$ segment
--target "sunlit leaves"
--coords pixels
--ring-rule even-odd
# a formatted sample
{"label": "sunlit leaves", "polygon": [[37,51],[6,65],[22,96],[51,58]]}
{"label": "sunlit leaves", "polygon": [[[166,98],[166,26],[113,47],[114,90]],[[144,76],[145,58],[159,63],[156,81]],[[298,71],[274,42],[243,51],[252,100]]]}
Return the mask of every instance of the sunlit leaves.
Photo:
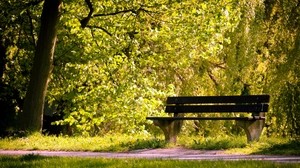
{"label": "sunlit leaves", "polygon": [[[194,0],[172,1],[157,0],[149,1],[142,0],[126,1],[110,0],[104,1],[92,1],[94,12],[86,27],[82,28],[81,21],[89,14],[89,9],[84,0],[64,1],[63,11],[58,29],[58,38],[54,61],[54,68],[48,92],[48,102],[59,112],[64,114],[64,120],[58,123],[70,126],[75,134],[94,135],[103,134],[113,131],[132,133],[138,131],[143,131],[152,122],[144,120],[146,115],[163,115],[163,103],[168,95],[217,95],[240,94],[243,83],[251,84],[252,94],[272,93],[271,97],[280,95],[286,98],[278,100],[278,105],[283,105],[295,98],[299,76],[299,64],[299,12],[296,0],[290,1],[286,0],[268,2],[259,0],[220,0],[200,1]],[[19,89],[23,98],[24,88],[28,80],[31,59],[34,48],[33,42],[37,35],[40,9],[39,5],[29,9],[31,14],[33,26],[32,36],[28,25],[29,21],[25,10],[16,8],[9,16],[8,20],[2,18],[0,24],[9,26],[5,30],[1,26],[1,33],[9,42],[6,72],[2,80],[14,87]],[[278,112],[272,112],[272,121],[284,113],[284,106],[280,106]],[[295,112],[296,106],[293,105],[291,118],[297,116]],[[287,128],[282,120],[281,128]],[[292,85],[287,90],[286,84]],[[289,128],[297,128],[290,125]]]}
{"label": "sunlit leaves", "polygon": [[[85,28],[81,29],[80,20],[88,14],[87,4],[79,4],[69,3],[65,4],[65,12],[61,22],[61,29],[58,40],[56,64],[61,66],[55,67],[49,94],[49,100],[53,105],[58,107],[64,105],[65,120],[60,123],[71,125],[75,132],[90,132],[91,134],[104,133],[108,131],[117,130],[127,132],[142,131],[145,127],[145,115],[160,115],[163,109],[162,105],[167,95],[180,94],[214,94],[205,91],[212,90],[213,82],[206,73],[212,71],[210,62],[218,64],[220,60],[217,55],[223,48],[224,43],[229,43],[231,39],[225,38],[225,33],[232,30],[236,27],[240,10],[234,10],[236,6],[234,1],[223,0],[216,2],[205,1],[200,3],[195,1],[172,2],[156,1],[147,2],[133,1],[126,3],[122,1],[92,1],[95,9],[93,17]],[[204,75],[198,75],[200,67],[204,67]],[[126,124],[126,128],[121,127]],[[208,80],[212,82],[203,82]]]}

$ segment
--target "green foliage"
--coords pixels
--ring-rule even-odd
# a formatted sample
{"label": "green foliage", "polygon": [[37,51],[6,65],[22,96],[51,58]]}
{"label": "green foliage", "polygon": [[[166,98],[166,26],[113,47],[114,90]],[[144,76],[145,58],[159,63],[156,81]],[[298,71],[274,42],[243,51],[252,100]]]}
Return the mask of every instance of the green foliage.
{"label": "green foliage", "polygon": [[[300,94],[299,81],[295,84],[290,83],[286,82],[279,92],[278,92],[276,96],[275,101],[278,104],[274,104],[274,110],[272,118],[270,123],[269,123],[271,126],[270,131],[275,132],[277,128],[278,130],[278,125],[280,125],[280,129],[282,130],[282,135],[295,137],[300,135],[299,128],[300,128],[299,115],[300,105],[299,100],[300,102]],[[277,125],[276,127],[275,129],[275,125]]]}
{"label": "green foliage", "polygon": [[[270,15],[267,21],[267,25],[270,26],[268,38],[266,45],[268,49],[268,56],[271,64],[270,64],[268,72],[270,82],[267,85],[270,91],[273,95],[273,109],[271,112],[271,117],[270,121],[271,125],[271,131],[275,132],[279,135],[287,135],[295,137],[299,136],[298,128],[299,128],[299,81],[299,71],[300,35],[299,29],[300,17],[300,11],[298,7],[299,3],[298,1],[284,1],[281,3],[275,2],[269,6]],[[287,17],[289,19],[282,19]]]}
{"label": "green foliage", "polygon": [[[262,1],[231,0],[197,1],[193,0],[173,1],[158,0],[150,1],[92,1],[94,12],[87,25],[83,26],[83,20],[89,15],[89,9],[84,0],[79,1],[65,1],[58,31],[58,38],[54,61],[54,67],[47,94],[47,101],[52,113],[62,114],[63,118],[53,123],[66,126],[66,133],[73,135],[93,136],[111,133],[125,133],[129,134],[157,132],[150,121],[144,120],[147,115],[165,116],[163,106],[167,96],[176,95],[240,95],[244,83],[250,84],[250,94],[271,94],[271,109],[267,116],[267,121],[270,125],[267,134],[299,136],[299,47],[300,42],[299,23],[300,17],[298,0]],[[5,112],[11,111],[12,121],[22,109],[23,99],[25,95],[38,31],[42,3],[35,4],[31,1],[1,1],[0,27],[1,46],[5,47],[5,63],[0,63],[4,70],[0,83],[1,87],[0,98],[2,104],[10,104]],[[186,134],[217,135],[224,131],[226,135],[241,134],[232,122],[217,122],[205,121],[198,126],[201,131],[196,133],[193,123],[187,123],[183,129]]]}
{"label": "green foliage", "polygon": [[[62,111],[65,115],[65,119],[55,123],[70,126],[74,134],[97,135],[115,131],[129,133],[141,132],[148,128],[150,123],[145,121],[146,115],[162,115],[164,101],[167,96],[177,94],[186,95],[215,94],[212,84],[217,83],[212,72],[220,68],[222,63],[217,56],[224,43],[228,43],[229,39],[225,38],[224,34],[235,27],[239,20],[235,17],[240,12],[233,10],[236,6],[235,1],[205,2],[200,3],[193,1],[166,3],[162,1],[156,1],[141,5],[138,1],[130,4],[112,3],[100,4],[94,2],[95,17],[91,19],[88,26],[84,29],[80,28],[79,18],[86,9],[84,5],[76,9],[72,3],[66,5],[65,9],[69,12],[63,16],[61,24],[64,29],[60,32],[57,50],[57,55],[67,55],[63,57],[57,57],[56,64],[62,66],[55,66],[52,82],[49,89],[48,99],[51,104]],[[205,72],[199,75],[198,71]],[[206,83],[207,80],[212,82]]]}
{"label": "green foliage", "polygon": [[4,1],[0,2],[0,6],[1,10],[0,15],[0,48],[1,52],[0,59],[0,106],[1,110],[0,115],[0,134],[6,134],[13,131],[15,126],[18,113],[22,111],[23,101],[25,94],[27,83],[29,78],[29,74],[32,62],[32,57],[35,47],[36,28],[38,28],[38,24],[39,16],[36,15],[40,9],[39,5],[33,7],[27,4],[27,1],[13,1]]}

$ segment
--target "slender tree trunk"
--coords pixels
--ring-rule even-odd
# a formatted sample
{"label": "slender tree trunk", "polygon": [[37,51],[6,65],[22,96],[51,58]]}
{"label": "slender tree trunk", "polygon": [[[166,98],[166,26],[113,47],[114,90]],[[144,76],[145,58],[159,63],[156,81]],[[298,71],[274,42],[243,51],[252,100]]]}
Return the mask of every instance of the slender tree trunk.
{"label": "slender tree trunk", "polygon": [[53,66],[53,56],[55,49],[57,34],[57,26],[59,21],[60,15],[60,8],[63,0],[45,0],[42,13],[41,20],[41,26],[38,39],[34,60],[33,66],[31,72],[30,80],[25,99],[23,112],[20,115],[20,129],[30,133],[31,132],[41,132],[42,127],[42,123],[44,104],[47,89],[50,76]]}
{"label": "slender tree trunk", "polygon": [[[6,61],[6,47],[1,44],[0,45],[0,86],[1,84],[2,78],[4,73]],[[0,39],[2,40],[1,37]]]}

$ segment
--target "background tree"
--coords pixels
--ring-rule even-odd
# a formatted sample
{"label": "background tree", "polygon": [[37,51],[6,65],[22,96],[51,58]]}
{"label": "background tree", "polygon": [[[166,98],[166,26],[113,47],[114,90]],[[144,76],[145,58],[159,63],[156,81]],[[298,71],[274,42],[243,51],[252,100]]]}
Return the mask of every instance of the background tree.
{"label": "background tree", "polygon": [[[286,1],[283,0],[279,1],[265,1],[266,11],[266,24],[268,27],[267,35],[268,39],[266,41],[264,46],[268,49],[268,53],[266,54],[270,59],[270,65],[268,70],[269,80],[268,86],[270,91],[272,91],[274,97],[273,102],[273,108],[270,119],[271,124],[271,128],[270,130],[278,135],[293,136],[299,136],[299,98],[300,100],[299,93],[299,64],[300,44],[299,39],[300,11],[299,7],[300,5],[300,1],[295,0],[291,1]],[[278,131],[279,128],[280,134]]]}
{"label": "background tree", "polygon": [[20,122],[21,129],[31,132],[40,132],[42,128],[43,109],[50,75],[52,70],[53,57],[55,49],[57,31],[57,27],[60,15],[61,0],[45,0],[41,17],[41,25],[34,57],[33,64],[31,72],[30,80],[27,91],[24,104],[24,110],[20,117],[21,124]]}
{"label": "background tree", "polygon": [[36,22],[39,17],[35,17],[35,11],[39,9],[38,2],[30,3],[26,1],[1,1],[0,4],[2,10],[0,15],[1,19],[0,24],[0,30],[1,45],[0,43],[1,61],[0,98],[0,116],[0,129],[1,135],[6,134],[9,132],[13,131],[13,127],[16,122],[17,113],[21,111],[23,106],[23,100],[25,96],[26,87],[28,80],[28,76],[30,69],[32,54],[35,48],[35,44]]}
{"label": "background tree", "polygon": [[[98,1],[81,0],[77,1],[64,1],[60,21],[57,26],[56,50],[53,59],[53,72],[47,79],[51,79],[45,101],[47,113],[59,115],[60,119],[55,124],[68,126],[68,133],[74,135],[101,135],[112,132],[131,133],[145,133],[156,132],[151,122],[144,119],[148,115],[163,115],[163,104],[167,96],[174,95],[240,95],[244,84],[250,84],[251,94],[271,94],[272,102],[271,108],[267,121],[271,123],[268,132],[280,135],[296,134],[299,127],[298,103],[299,83],[298,79],[299,31],[299,0],[260,1],[256,0],[246,1],[234,0],[190,1],[167,1],[163,0],[147,1]],[[9,2],[0,2],[4,7],[0,17],[12,19],[1,19],[1,34],[3,50],[1,60],[2,69],[1,82],[6,87],[1,87],[1,100],[10,101],[13,114],[19,115],[23,108],[20,103],[24,98],[29,79],[29,70],[32,66],[37,35],[42,28],[39,23],[43,3],[32,1]],[[201,136],[224,133],[239,133],[232,122],[227,121],[219,122],[204,121],[196,126]],[[36,113],[24,108],[24,119],[31,114],[37,114],[34,129],[40,131],[43,99],[38,99],[40,112]],[[193,122],[186,122],[185,133],[195,133]],[[14,97],[8,97],[12,90],[17,91]]]}

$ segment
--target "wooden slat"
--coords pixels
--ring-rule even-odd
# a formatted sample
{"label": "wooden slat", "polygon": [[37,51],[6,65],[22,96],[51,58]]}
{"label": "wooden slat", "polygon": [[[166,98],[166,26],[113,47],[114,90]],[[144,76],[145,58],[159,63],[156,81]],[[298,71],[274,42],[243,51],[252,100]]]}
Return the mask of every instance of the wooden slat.
{"label": "wooden slat", "polygon": [[205,113],[222,112],[263,112],[267,112],[268,110],[269,105],[267,104],[258,104],[253,105],[200,105],[180,106],[166,106],[166,108],[165,112],[170,113],[200,113],[207,112]]}
{"label": "wooden slat", "polygon": [[184,104],[207,103],[268,103],[270,98],[270,96],[268,95],[251,95],[247,96],[186,96],[172,97],[168,97],[167,100],[167,104]]}
{"label": "wooden slat", "polygon": [[154,120],[166,120],[170,121],[181,120],[263,120],[266,118],[262,117],[254,117],[256,118],[250,117],[148,117],[145,119]]}

